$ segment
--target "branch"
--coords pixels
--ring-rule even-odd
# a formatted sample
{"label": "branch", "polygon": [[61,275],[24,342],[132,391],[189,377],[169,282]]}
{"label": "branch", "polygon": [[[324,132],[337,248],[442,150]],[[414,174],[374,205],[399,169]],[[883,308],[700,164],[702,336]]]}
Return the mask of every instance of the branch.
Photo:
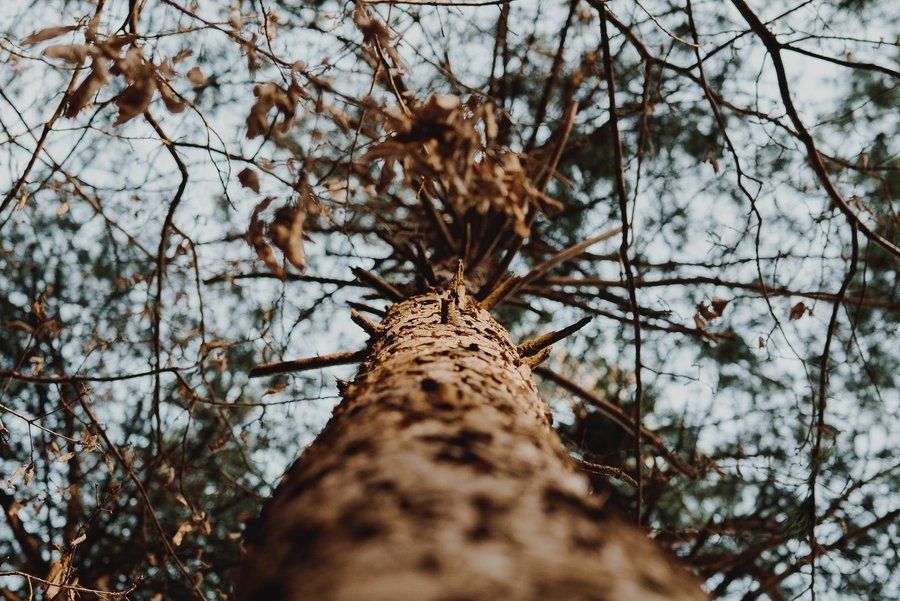
{"label": "branch", "polygon": [[900,258],[900,248],[876,233],[856,215],[832,182],[811,135],[801,120],[792,100],[785,68],[780,53],[783,46],[765,26],[744,0],[731,0],[733,4],[754,32],[760,39],[771,57],[776,73],[780,94],[787,113],[797,131],[799,138],[806,148],[808,158],[813,169],[832,202],[843,212],[849,221],[871,241],[877,244],[896,258]]}
{"label": "branch", "polygon": [[815,549],[806,555],[793,561],[791,565],[780,573],[761,583],[757,589],[750,592],[742,598],[742,601],[752,601],[775,587],[790,576],[798,572],[804,566],[811,563],[816,556],[839,549],[852,540],[865,534],[869,531],[895,520],[900,514],[900,509],[895,509],[865,525],[849,531],[844,535],[832,543]]}
{"label": "branch", "polygon": [[589,473],[602,475],[619,479],[632,487],[637,488],[638,483],[623,470],[612,466],[603,465],[576,458],[576,466],[581,470]]}
{"label": "branch", "polygon": [[152,411],[156,426],[156,438],[157,450],[160,454],[163,448],[162,433],[162,423],[160,414],[161,392],[161,384],[159,371],[161,367],[161,343],[160,339],[161,329],[162,300],[166,263],[166,252],[168,243],[169,233],[172,228],[175,213],[182,199],[189,177],[188,171],[177,151],[172,145],[171,141],[148,110],[144,115],[145,120],[150,124],[171,156],[180,174],[180,181],[177,189],[170,203],[164,220],[157,252],[156,263],[156,287],[152,315],[152,343],[154,358],[154,368],[157,372],[154,377]]}
{"label": "branch", "polygon": [[820,54],[788,44],[780,44],[782,49],[798,53],[812,58],[855,69],[866,70],[878,72],[888,75],[895,78],[900,78],[900,71],[895,70],[888,67],[873,63],[865,62],[855,62]]}
{"label": "branch", "polygon": [[351,320],[361,328],[372,338],[374,338],[382,334],[384,330],[383,326],[354,309],[351,309]]}
{"label": "branch", "polygon": [[347,305],[361,312],[369,313],[383,318],[386,314],[384,310],[361,303],[352,301],[347,301]]}
{"label": "branch", "polygon": [[[562,388],[589,402],[593,406],[603,412],[626,432],[634,436],[635,430],[634,423],[621,407],[603,399],[547,367],[535,367],[534,373],[553,382]],[[696,480],[700,475],[699,470],[681,459],[654,433],[642,425],[640,429],[642,437],[649,444],[658,450],[673,468],[692,479]],[[709,462],[707,458],[701,456],[697,458],[703,463]]]}
{"label": "branch", "polygon": [[557,253],[543,263],[532,269],[529,273],[522,277],[510,276],[489,294],[481,303],[482,307],[488,310],[514,294],[523,286],[529,284],[545,274],[556,266],[577,256],[592,245],[612,237],[621,232],[622,228],[618,227],[578,243]]}
{"label": "branch", "polygon": [[[817,291],[802,291],[785,288],[776,288],[764,287],[758,282],[747,283],[708,276],[689,276],[683,277],[662,278],[653,280],[636,279],[634,283],[637,288],[707,284],[764,293],[770,296],[793,296],[833,302],[839,298],[834,294]],[[604,288],[625,287],[626,283],[619,280],[606,280],[598,278],[579,278],[564,276],[549,276],[541,281],[549,285]],[[900,301],[847,295],[843,300],[845,304],[893,310],[900,310]]]}
{"label": "branch", "polygon": [[641,430],[643,402],[643,385],[641,375],[642,366],[641,353],[641,331],[639,307],[634,284],[634,275],[628,254],[629,248],[629,231],[631,227],[628,218],[627,196],[625,186],[621,139],[618,126],[618,117],[615,90],[615,79],[609,42],[606,6],[599,10],[600,17],[601,41],[604,70],[607,86],[609,110],[609,120],[613,145],[615,165],[615,188],[617,192],[622,234],[620,249],[620,256],[627,281],[634,338],[635,364],[635,389],[634,408],[635,437],[633,450],[636,467],[636,518],[638,528],[641,524],[643,497]]}
{"label": "branch", "polygon": [[228,282],[245,279],[276,279],[286,281],[293,281],[310,282],[324,284],[332,284],[341,287],[347,286],[356,287],[369,287],[356,281],[310,275],[290,273],[285,273],[283,277],[279,275],[269,272],[250,272],[246,273],[235,274],[225,273],[210,277],[203,280],[203,284],[210,284]]}
{"label": "branch", "polygon": [[404,299],[405,295],[393,285],[387,282],[375,274],[359,267],[356,267],[351,270],[361,283],[378,292],[387,299],[393,301],[400,301]]}
{"label": "branch", "polygon": [[18,381],[41,384],[55,384],[97,382],[110,382],[127,380],[153,376],[164,373],[173,373],[193,369],[193,367],[165,367],[158,370],[154,369],[145,371],[126,374],[115,375],[76,375],[44,376],[27,374],[10,370],[0,370],[0,378],[7,378]]}
{"label": "branch", "polygon": [[144,486],[122,454],[118,447],[114,445],[108,436],[105,428],[98,420],[86,399],[87,395],[78,393],[77,397],[79,403],[93,425],[94,431],[99,434],[121,468],[136,487],[144,503],[156,531],[165,548],[167,553],[176,566],[188,586],[199,600],[205,600],[206,596],[198,584],[203,580],[198,580],[192,577],[179,557],[157,516],[156,511]]}
{"label": "branch", "polygon": [[249,377],[253,378],[290,372],[311,370],[325,367],[357,363],[365,358],[366,349],[355,351],[347,351],[307,358],[278,362],[270,362],[253,367],[249,372]]}
{"label": "branch", "polygon": [[573,324],[557,331],[548,333],[518,345],[517,349],[520,355],[524,357],[530,356],[538,353],[544,348],[549,346],[567,337],[581,329],[590,322],[594,317],[588,316]]}
{"label": "branch", "polygon": [[42,556],[40,540],[28,531],[18,516],[14,506],[16,502],[13,496],[0,489],[0,503],[6,516],[8,525],[21,549],[26,561],[25,566],[28,571],[46,575],[49,570],[49,566]]}

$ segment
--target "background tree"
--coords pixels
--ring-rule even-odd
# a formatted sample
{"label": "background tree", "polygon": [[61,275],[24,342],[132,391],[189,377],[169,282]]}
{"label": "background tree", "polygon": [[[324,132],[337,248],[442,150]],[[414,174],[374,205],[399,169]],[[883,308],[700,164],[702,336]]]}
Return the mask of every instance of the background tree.
{"label": "background tree", "polygon": [[[878,2],[717,3],[513,2],[477,6],[371,5],[375,21],[353,19],[354,6],[335,3],[130,3],[111,2],[7,3],[2,10],[0,125],[6,135],[2,209],[2,449],[5,523],[0,532],[4,594],[23,596],[42,581],[168,598],[227,591],[241,528],[289,462],[321,426],[337,394],[330,373],[283,375],[261,385],[246,380],[252,364],[358,347],[364,336],[347,322],[347,305],[368,292],[349,270],[361,266],[397,283],[412,281],[419,268],[409,226],[426,218],[413,190],[358,160],[384,138],[389,108],[447,92],[497,107],[496,146],[521,153],[524,172],[547,179],[549,196],[564,204],[552,219],[539,218],[508,268],[521,275],[556,252],[622,223],[623,204],[633,232],[628,245],[629,278],[620,254],[598,246],[521,288],[501,309],[501,320],[517,341],[595,315],[540,371],[560,429],[601,493],[702,573],[716,596],[789,598],[812,591],[844,598],[895,598],[897,472],[891,446],[896,432],[896,217],[891,194],[896,184],[896,14]],[[637,406],[645,429],[637,463],[632,432]],[[300,256],[296,236],[280,237],[283,224],[309,237]],[[546,171],[570,126],[556,169]],[[497,248],[517,248],[512,228]]]}

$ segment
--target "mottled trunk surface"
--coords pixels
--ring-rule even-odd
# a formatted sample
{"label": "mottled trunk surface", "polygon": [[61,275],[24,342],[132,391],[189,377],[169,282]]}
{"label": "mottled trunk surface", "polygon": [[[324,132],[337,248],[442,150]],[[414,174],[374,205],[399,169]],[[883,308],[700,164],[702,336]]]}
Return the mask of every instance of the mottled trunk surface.
{"label": "mottled trunk surface", "polygon": [[599,501],[588,496],[586,479],[574,470],[552,426],[548,408],[538,395],[530,371],[502,326],[468,297],[459,302],[453,291],[416,296],[391,307],[356,377],[325,429],[285,476],[249,542],[249,551],[238,577],[238,598],[355,601],[605,600],[702,599],[698,583],[629,526],[604,517]]}

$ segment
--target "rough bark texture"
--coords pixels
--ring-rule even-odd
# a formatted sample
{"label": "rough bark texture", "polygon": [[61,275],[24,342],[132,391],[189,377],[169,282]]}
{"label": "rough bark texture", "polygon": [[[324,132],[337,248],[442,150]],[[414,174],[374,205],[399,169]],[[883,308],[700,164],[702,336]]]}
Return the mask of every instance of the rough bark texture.
{"label": "rough bark texture", "polygon": [[288,472],[248,541],[249,551],[238,577],[238,599],[289,599],[350,601],[577,600],[704,599],[696,581],[631,527],[605,517],[599,499],[589,497],[585,478],[575,472],[551,425],[549,409],[538,396],[530,371],[502,326],[464,294],[446,291],[412,297],[393,306],[373,339],[367,357],[326,428]]}

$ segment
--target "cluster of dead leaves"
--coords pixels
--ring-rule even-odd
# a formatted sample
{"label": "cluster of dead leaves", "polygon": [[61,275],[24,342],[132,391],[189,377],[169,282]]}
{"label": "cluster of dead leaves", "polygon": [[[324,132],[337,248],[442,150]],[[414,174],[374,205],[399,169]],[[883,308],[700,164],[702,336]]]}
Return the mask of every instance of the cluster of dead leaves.
{"label": "cluster of dead leaves", "polygon": [[[256,100],[252,106],[246,121],[247,129],[246,135],[248,139],[252,139],[262,134],[269,135],[270,133],[283,134],[287,132],[293,124],[297,106],[300,101],[310,97],[296,81],[292,80],[291,84],[286,89],[273,82],[255,85],[253,91]],[[272,108],[277,109],[278,118],[269,126],[268,115]]]}
{"label": "cluster of dead leaves", "polygon": [[297,202],[290,202],[276,209],[268,220],[264,218],[264,214],[274,201],[274,197],[267,197],[257,204],[252,213],[245,240],[254,248],[257,255],[273,273],[284,279],[286,273],[284,267],[277,258],[274,249],[280,250],[286,263],[303,272],[307,263],[304,248],[304,241],[308,239],[304,229],[307,217],[318,214],[318,206],[315,202],[309,184],[302,178],[297,188],[299,193]]}
{"label": "cluster of dead leaves", "polygon": [[396,37],[387,25],[372,15],[361,3],[357,1],[353,15],[353,21],[363,35],[363,40],[366,45],[375,50],[376,54],[382,53],[388,56],[396,69],[405,69],[405,65],[391,41]]}
{"label": "cluster of dead leaves", "polygon": [[[6,329],[23,331],[38,341],[53,339],[62,331],[63,325],[60,321],[50,316],[47,311],[47,299],[53,292],[52,288],[47,288],[31,303],[31,319],[27,322],[19,320],[6,321],[2,324]],[[34,365],[34,375],[39,374],[44,365],[40,357],[34,357],[30,360]]]}
{"label": "cluster of dead leaves", "polygon": [[704,300],[697,304],[696,308],[697,310],[694,316],[694,320],[696,327],[700,330],[706,330],[709,322],[721,317],[730,301],[718,297],[714,297],[708,306]]}
{"label": "cluster of dead leaves", "polygon": [[409,107],[408,112],[397,109],[388,110],[387,127],[391,134],[386,140],[373,146],[361,158],[362,162],[384,159],[376,191],[384,191],[394,178],[396,163],[402,166],[407,184],[416,189],[422,184],[427,195],[440,198],[460,216],[471,210],[483,215],[489,213],[505,215],[511,219],[518,234],[524,237],[529,233],[528,216],[533,208],[549,212],[562,206],[534,185],[517,153],[498,148],[495,142],[498,131],[494,105],[471,97],[465,104],[456,95],[434,95],[428,101]]}
{"label": "cluster of dead leaves", "polygon": [[[63,112],[64,117],[73,118],[92,105],[98,92],[116,76],[122,77],[126,85],[115,101],[119,111],[115,124],[122,124],[146,112],[157,92],[168,110],[173,113],[181,113],[187,105],[172,87],[171,81],[180,75],[175,71],[175,65],[192,53],[188,50],[166,59],[157,65],[145,57],[134,34],[114,35],[106,37],[99,36],[96,31],[96,22],[92,21],[84,31],[84,44],[55,44],[43,49],[42,56],[62,61],[79,69],[90,58],[89,72],[67,97]],[[40,30],[22,40],[23,45],[32,45],[53,39],[77,29],[77,26],[57,26]],[[189,80],[196,86],[206,82],[198,67],[194,67],[187,74]]]}

